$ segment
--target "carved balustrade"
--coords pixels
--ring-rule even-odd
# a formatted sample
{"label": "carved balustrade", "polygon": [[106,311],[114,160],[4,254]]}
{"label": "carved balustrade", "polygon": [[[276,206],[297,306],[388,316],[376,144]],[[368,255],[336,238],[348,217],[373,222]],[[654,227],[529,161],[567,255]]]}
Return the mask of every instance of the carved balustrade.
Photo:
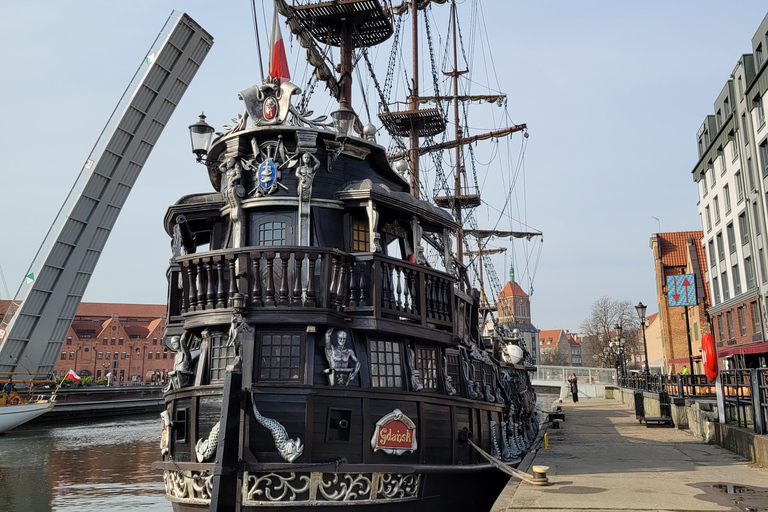
{"label": "carved balustrade", "polygon": [[455,297],[454,278],[445,273],[406,261],[376,254],[364,253],[349,254],[330,248],[287,246],[263,246],[212,251],[179,257],[170,267],[169,313],[171,317],[188,313],[231,308],[243,300],[246,308],[253,311],[270,308],[317,308],[334,310],[357,316],[371,316],[394,319],[455,332],[454,321],[457,307],[461,305],[462,324],[466,323],[466,300]]}

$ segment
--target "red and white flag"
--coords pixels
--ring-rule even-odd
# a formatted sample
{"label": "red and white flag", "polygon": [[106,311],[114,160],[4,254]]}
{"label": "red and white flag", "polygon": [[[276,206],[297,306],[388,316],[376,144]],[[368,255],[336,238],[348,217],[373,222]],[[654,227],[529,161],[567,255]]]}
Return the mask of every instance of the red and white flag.
{"label": "red and white flag", "polygon": [[80,377],[76,374],[74,370],[70,369],[68,373],[65,375],[64,380],[69,379],[80,382]]}
{"label": "red and white flag", "polygon": [[290,74],[283,40],[278,16],[277,7],[275,6],[273,18],[272,31],[270,41],[269,75],[274,78],[279,78],[281,83],[290,80]]}

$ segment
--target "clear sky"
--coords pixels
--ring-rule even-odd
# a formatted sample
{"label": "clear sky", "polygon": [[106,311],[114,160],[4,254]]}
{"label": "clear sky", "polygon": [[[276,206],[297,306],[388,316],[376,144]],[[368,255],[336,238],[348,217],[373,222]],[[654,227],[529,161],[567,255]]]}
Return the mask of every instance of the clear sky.
{"label": "clear sky", "polygon": [[[509,112],[515,122],[526,122],[530,132],[524,161],[528,225],[544,232],[544,242],[533,286],[532,320],[539,329],[577,329],[595,299],[604,296],[649,304],[648,315],[657,310],[653,262],[648,240],[654,232],[664,232],[702,229],[696,210],[697,192],[690,172],[697,160],[695,135],[742,53],[751,52],[750,40],[766,13],[765,1],[714,2],[710,1],[526,1],[484,1],[483,12],[500,88],[509,95]],[[138,0],[126,2],[36,0],[27,2],[4,2],[0,7],[0,41],[5,49],[0,56],[0,103],[3,114],[0,136],[5,152],[0,162],[0,262],[11,296],[15,293],[47,230],[119,98],[172,9],[184,10],[214,36],[215,44],[149,158],[119,218],[84,298],[90,302],[164,303],[166,295],[165,268],[172,252],[161,223],[167,207],[183,195],[211,190],[204,168],[194,163],[187,128],[203,109],[217,129],[243,110],[236,93],[260,81],[249,2]],[[297,47],[283,27],[292,65],[297,62]],[[493,190],[500,180],[485,175],[485,188]],[[496,259],[498,276],[507,280],[502,258]],[[271,20],[271,2],[266,0],[266,17]],[[0,282],[0,298],[9,298]],[[322,85],[314,95],[324,96]]]}

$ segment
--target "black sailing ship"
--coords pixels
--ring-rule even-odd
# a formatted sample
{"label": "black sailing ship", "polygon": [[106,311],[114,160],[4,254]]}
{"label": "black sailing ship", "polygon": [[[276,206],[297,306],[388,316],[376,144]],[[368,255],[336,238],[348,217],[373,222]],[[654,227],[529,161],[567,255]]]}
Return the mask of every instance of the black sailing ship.
{"label": "black sailing ship", "polygon": [[[510,477],[492,465],[475,446],[507,464],[516,464],[536,438],[535,395],[528,376],[527,353],[516,338],[483,338],[480,331],[481,293],[470,287],[462,257],[449,251],[453,236],[461,253],[461,209],[473,203],[473,196],[457,188],[453,197],[442,199],[454,214],[419,198],[418,171],[419,138],[445,129],[445,120],[437,109],[420,109],[416,78],[407,110],[383,112],[380,119],[390,131],[410,137],[410,184],[400,164],[393,166],[370,125],[362,128],[350,105],[353,50],[378,44],[392,35],[391,12],[375,0],[339,0],[290,6],[281,0],[276,3],[304,46],[313,47],[310,39],[341,48],[340,78],[325,76],[340,104],[329,123],[300,109],[291,101],[300,89],[290,82],[271,77],[239,93],[247,111],[215,138],[203,115],[191,129],[199,161],[205,162],[214,191],[183,197],[168,209],[164,226],[173,239],[174,256],[169,270],[168,323],[163,343],[176,354],[163,417],[162,458],[154,467],[163,471],[166,495],[175,510],[309,510],[317,506],[349,506],[362,511],[489,510]],[[445,271],[427,264],[422,246],[426,241],[443,252]],[[461,132],[452,147],[461,147]]]}

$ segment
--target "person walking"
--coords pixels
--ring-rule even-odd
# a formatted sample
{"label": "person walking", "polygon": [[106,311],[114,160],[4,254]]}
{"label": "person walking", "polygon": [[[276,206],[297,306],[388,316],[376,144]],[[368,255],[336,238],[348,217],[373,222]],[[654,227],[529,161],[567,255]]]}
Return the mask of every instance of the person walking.
{"label": "person walking", "polygon": [[687,365],[685,365],[683,366],[682,375],[689,375],[690,373],[689,368],[688,370]]}
{"label": "person walking", "polygon": [[570,385],[570,390],[573,398],[573,402],[576,403],[578,402],[578,389],[577,378],[574,372],[568,380],[568,381]]}

